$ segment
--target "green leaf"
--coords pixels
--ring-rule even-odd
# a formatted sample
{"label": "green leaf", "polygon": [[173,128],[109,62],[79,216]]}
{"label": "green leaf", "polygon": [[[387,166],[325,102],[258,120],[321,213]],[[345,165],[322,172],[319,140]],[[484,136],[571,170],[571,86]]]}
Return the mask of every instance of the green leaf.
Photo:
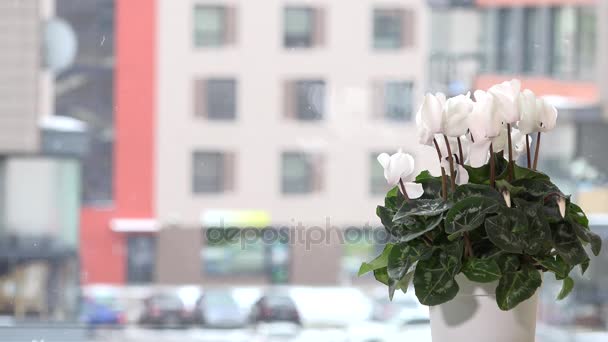
{"label": "green leaf", "polygon": [[404,202],[400,209],[398,211],[393,218],[393,222],[402,223],[410,217],[415,216],[435,216],[440,214],[446,211],[451,207],[451,203],[444,201],[441,199],[420,199],[416,200],[412,200],[408,202]]}
{"label": "green leaf", "polygon": [[405,200],[405,199],[398,186],[394,186],[391,190],[388,191],[386,196],[385,199],[385,207],[393,211],[397,211],[400,206],[402,205]]}
{"label": "green leaf", "polygon": [[554,193],[559,195],[564,196],[559,189],[559,188],[552,183],[548,179],[536,178],[531,179],[518,179],[511,184],[511,185],[525,188],[525,193],[529,198],[529,196],[536,197],[541,197],[543,198],[550,194]]}
{"label": "green leaf", "polygon": [[397,227],[392,230],[392,235],[396,237],[400,242],[405,242],[413,240],[430,231],[434,230],[441,223],[443,219],[443,215],[439,215],[434,217],[412,217],[413,224],[409,225],[401,225]]}
{"label": "green leaf", "polygon": [[381,283],[385,285],[390,286],[391,283],[395,282],[389,278],[387,270],[387,266],[382,268],[376,269],[373,271],[375,279]]}
{"label": "green leaf", "polygon": [[489,198],[479,197],[470,197],[456,203],[447,213],[445,221],[445,229],[446,233],[451,234],[461,232],[469,231],[477,228],[483,224],[486,215],[497,212],[500,206],[498,201]]}
{"label": "green leaf", "polygon": [[514,175],[515,179],[535,179],[550,180],[549,176],[541,172],[529,169],[530,168],[521,167],[517,165],[514,163],[513,167]]}
{"label": "green leaf", "polygon": [[580,264],[581,277],[582,276],[583,276],[588,268],[590,263],[590,261],[588,258],[587,260]]}
{"label": "green leaf", "polygon": [[428,170],[425,170],[420,173],[420,174],[416,176],[415,181],[417,183],[418,183],[429,180],[436,180],[440,178],[441,177],[436,177],[432,176]]}
{"label": "green leaf", "polygon": [[557,256],[533,257],[539,264],[555,274],[557,279],[563,279],[568,276],[568,275],[571,270],[571,266],[566,263],[558,254]]}
{"label": "green leaf", "polygon": [[513,272],[508,272],[503,274],[496,289],[496,298],[498,306],[502,310],[509,310],[533,296],[537,289],[542,283],[540,272],[530,265],[524,264],[521,269]]}
{"label": "green leaf", "polygon": [[486,283],[498,280],[501,276],[501,272],[496,260],[488,258],[483,259],[473,258],[469,258],[465,263],[462,269],[462,271],[469,280],[476,282],[482,283]]}
{"label": "green leaf", "polygon": [[497,262],[501,271],[502,274],[518,271],[516,270],[519,269],[520,265],[520,260],[518,255],[512,254],[503,254],[498,257]]}
{"label": "green leaf", "polygon": [[561,300],[568,296],[572,290],[574,286],[574,281],[571,277],[567,277],[563,279],[562,287],[560,292],[557,297],[557,300]]}
{"label": "green leaf", "polygon": [[551,231],[549,223],[545,219],[543,215],[543,209],[539,202],[530,202],[517,198],[513,199],[513,200],[517,208],[525,213],[527,220],[527,225],[526,234],[523,239],[524,245],[524,253],[532,255],[541,254],[545,254],[549,252],[553,246],[551,238]]}
{"label": "green leaf", "polygon": [[576,222],[571,222],[573,228],[575,233],[579,239],[591,245],[591,249],[594,255],[598,256],[601,250],[602,244],[602,240],[600,236],[594,233],[590,230],[581,225]]}
{"label": "green leaf", "polygon": [[495,245],[505,251],[512,253],[522,253],[526,245],[524,241],[527,232],[520,229],[516,230],[514,228],[514,222],[525,219],[525,215],[521,211],[514,209],[502,209],[498,215],[487,218],[485,222],[485,230],[490,241]]}
{"label": "green leaf", "polygon": [[389,286],[389,299],[392,300],[396,289],[400,289],[404,294],[407,293],[408,288],[414,274],[414,271],[410,271],[405,275],[397,282],[393,285]]}
{"label": "green leaf", "polygon": [[586,215],[583,211],[579,206],[575,204],[570,202],[567,207],[567,213],[566,215],[569,221],[578,223],[579,224],[586,228],[590,227],[589,226],[589,221]]}
{"label": "green leaf", "polygon": [[475,196],[478,197],[488,197],[496,200],[504,204],[504,199],[500,193],[488,185],[468,183],[457,187],[455,192],[453,194],[453,198],[454,202],[457,202],[467,198]]}
{"label": "green leaf", "polygon": [[363,262],[359,269],[358,276],[361,276],[367,273],[375,270],[380,268],[387,267],[389,254],[394,245],[389,243],[385,245],[382,253],[374,259],[368,263],[369,262]]}
{"label": "green leaf", "polygon": [[381,222],[386,229],[387,229],[390,233],[394,225],[393,221],[394,211],[392,211],[386,207],[381,206],[377,206],[376,211],[377,216],[380,218]]}
{"label": "green leaf", "polygon": [[443,249],[439,249],[430,259],[419,261],[416,267],[413,281],[416,295],[422,305],[437,305],[448,301],[454,298],[459,291],[459,287],[454,277],[460,270],[463,247],[462,242],[458,241],[445,246]]}
{"label": "green leaf", "polygon": [[585,262],[588,258],[588,257],[581,243],[578,239],[570,223],[564,222],[553,225],[553,235],[554,247],[560,256],[570,265],[576,265]]}
{"label": "green leaf", "polygon": [[416,262],[423,259],[427,259],[432,255],[433,248],[420,241],[414,241],[409,243],[398,243],[392,248],[388,257],[388,273],[389,277],[395,280],[400,280],[410,269]]}
{"label": "green leaf", "polygon": [[[474,168],[467,165],[464,166],[468,172],[469,176],[469,183],[480,184],[489,184],[490,174],[490,163],[488,163],[478,168]],[[496,174],[499,175],[498,180],[501,174],[504,179],[508,163],[502,156],[502,154],[495,153],[494,156],[495,160]]]}

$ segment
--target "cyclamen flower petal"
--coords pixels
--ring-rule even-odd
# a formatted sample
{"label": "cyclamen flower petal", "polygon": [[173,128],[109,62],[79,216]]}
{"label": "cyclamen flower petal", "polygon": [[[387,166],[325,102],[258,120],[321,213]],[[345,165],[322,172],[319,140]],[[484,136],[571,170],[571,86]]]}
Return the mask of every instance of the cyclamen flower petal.
{"label": "cyclamen flower petal", "polygon": [[414,199],[421,197],[424,193],[423,186],[420,184],[412,182],[406,182],[404,183],[407,194],[409,198]]}
{"label": "cyclamen flower petal", "polygon": [[488,90],[495,98],[497,103],[498,109],[502,114],[507,123],[513,124],[520,120],[520,113],[518,99],[520,92],[521,85],[519,80],[513,79],[513,80],[500,83],[493,86]]}
{"label": "cyclamen flower petal", "polygon": [[488,157],[489,149],[491,142],[490,140],[484,140],[480,141],[476,141],[470,145],[469,152],[469,162],[470,166],[475,167],[480,167],[484,165],[488,161]]}
{"label": "cyclamen flower petal", "polygon": [[468,127],[468,117],[473,110],[474,104],[470,97],[470,92],[465,95],[459,95],[448,99],[445,104],[443,125],[442,132],[450,137],[457,137],[466,134]]}
{"label": "cyclamen flower petal", "polygon": [[521,132],[525,135],[531,133],[535,131],[539,125],[538,121],[538,112],[537,99],[534,93],[530,89],[525,89],[521,94],[519,100],[519,104],[521,115],[521,119],[518,123],[518,127]]}
{"label": "cyclamen flower petal", "polygon": [[443,112],[446,99],[444,94],[438,93],[434,95],[429,93],[425,95],[424,100],[417,114],[419,117],[420,124],[428,130],[430,134],[441,133],[443,126]]}
{"label": "cyclamen flower petal", "polygon": [[406,178],[406,182],[408,179],[406,177],[411,175],[414,170],[414,160],[412,156],[404,153],[399,150],[398,152],[388,157],[388,154],[384,153],[379,155],[377,159],[384,169],[384,175],[389,185],[394,186],[398,184],[400,179]]}
{"label": "cyclamen flower petal", "polygon": [[462,165],[458,164],[457,163],[456,172],[456,176],[455,180],[456,184],[460,185],[467,184],[469,181],[469,175],[467,170]]}
{"label": "cyclamen flower petal", "polygon": [[476,101],[472,111],[468,118],[469,128],[475,142],[493,138],[499,135],[505,121],[497,110],[494,97],[490,94],[480,90],[474,92]]}
{"label": "cyclamen flower petal", "polygon": [[548,103],[546,99],[539,99],[537,102],[537,108],[539,120],[539,129],[537,129],[541,132],[546,132],[551,130],[555,127],[558,113],[556,108],[552,105]]}

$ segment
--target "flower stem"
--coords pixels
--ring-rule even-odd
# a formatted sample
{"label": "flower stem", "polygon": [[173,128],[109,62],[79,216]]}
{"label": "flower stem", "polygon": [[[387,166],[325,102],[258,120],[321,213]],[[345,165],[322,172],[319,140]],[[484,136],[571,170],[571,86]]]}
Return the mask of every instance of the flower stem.
{"label": "flower stem", "polygon": [[508,148],[508,180],[509,182],[513,180],[514,175],[513,174],[513,154],[512,149],[511,130],[511,126],[508,122],[507,126],[507,130]]}
{"label": "flower stem", "polygon": [[531,154],[530,149],[529,134],[526,134],[526,144],[527,162],[527,167],[530,168],[531,168]]}
{"label": "flower stem", "polygon": [[444,138],[446,145],[447,150],[450,169],[450,173],[451,187],[452,191],[455,191],[456,188],[455,177],[454,162],[448,137],[444,134]]}
{"label": "flower stem", "polygon": [[539,153],[540,140],[541,136],[541,132],[538,132],[537,135],[537,139],[535,148],[535,152],[533,166],[533,170],[535,170],[537,169],[537,165]]}
{"label": "flower stem", "polygon": [[402,180],[403,179],[399,179],[399,184],[403,193],[406,203],[407,202],[411,201],[406,191],[405,185],[404,184]]}
{"label": "flower stem", "polygon": [[469,237],[468,232],[464,232],[463,237],[464,235],[465,249],[465,256],[470,257],[474,256],[473,255],[473,252],[471,242]]}
{"label": "flower stem", "polygon": [[490,186],[493,188],[495,188],[495,162],[493,146],[494,145],[490,144]]}
{"label": "flower stem", "polygon": [[464,159],[463,154],[462,145],[460,137],[457,137],[457,140],[459,152],[459,161],[460,165],[464,166]]}
{"label": "flower stem", "polygon": [[442,175],[442,196],[444,200],[447,200],[447,186],[445,169],[441,166],[441,162],[442,158],[441,152],[437,142],[435,138],[433,138],[433,142],[437,152],[439,161],[440,163],[440,167]]}

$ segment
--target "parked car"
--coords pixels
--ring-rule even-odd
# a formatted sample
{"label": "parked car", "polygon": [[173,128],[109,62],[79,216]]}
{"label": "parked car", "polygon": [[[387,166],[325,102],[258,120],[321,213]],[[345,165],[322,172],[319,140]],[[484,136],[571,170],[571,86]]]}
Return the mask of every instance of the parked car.
{"label": "parked car", "polygon": [[376,292],[373,299],[374,305],[372,319],[378,321],[388,321],[393,319],[398,316],[403,317],[414,316],[412,317],[426,316],[428,319],[428,308],[420,304],[412,289],[405,294],[399,291],[395,292],[394,298],[390,301],[385,289],[382,289],[382,291]]}
{"label": "parked car", "polygon": [[193,314],[193,318],[195,323],[214,328],[237,328],[246,325],[246,318],[243,314],[237,302],[229,290],[217,290],[208,290],[203,292],[203,294],[196,303]]}
{"label": "parked car", "polygon": [[82,310],[80,316],[80,321],[89,327],[106,326],[114,326],[119,327],[126,323],[126,318],[123,311],[118,306],[111,303],[105,303],[88,298],[83,301]]}
{"label": "parked car", "polygon": [[177,295],[173,294],[164,293],[154,295],[144,300],[144,309],[141,316],[140,315],[139,323],[143,325],[149,325],[163,327],[173,328],[186,326],[192,322],[192,313],[185,309],[182,301]]}
{"label": "parked car", "polygon": [[271,322],[291,322],[301,326],[300,315],[292,298],[285,294],[275,293],[277,294],[267,294],[263,296],[253,305],[250,317],[250,322],[254,324],[262,322],[268,323]]}

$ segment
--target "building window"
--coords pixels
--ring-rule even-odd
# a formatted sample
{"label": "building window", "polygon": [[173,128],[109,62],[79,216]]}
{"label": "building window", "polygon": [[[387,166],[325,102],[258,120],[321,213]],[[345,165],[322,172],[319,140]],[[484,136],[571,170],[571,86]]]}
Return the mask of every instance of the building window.
{"label": "building window", "polygon": [[394,8],[390,9],[374,9],[373,14],[373,48],[382,50],[399,49],[405,47],[413,46],[414,28],[414,16],[412,10],[396,9]]}
{"label": "building window", "polygon": [[384,176],[384,170],[377,160],[378,155],[382,152],[372,152],[369,157],[370,181],[370,194],[375,195],[385,195],[390,188],[387,184],[386,180]]}
{"label": "building window", "polygon": [[194,10],[194,43],[196,47],[219,47],[234,43],[235,39],[235,12],[233,8],[222,6],[217,6],[197,5]]}
{"label": "building window", "polygon": [[220,193],[230,191],[234,189],[234,157],[232,153],[216,152],[206,152],[198,151],[193,153],[192,168],[192,189],[193,193]]}
{"label": "building window", "polygon": [[309,7],[286,7],[284,13],[284,46],[287,48],[308,48],[322,45],[323,41],[323,31],[324,19],[323,10]]}
{"label": "building window", "polygon": [[229,232],[234,228],[211,228],[206,231],[206,244],[202,249],[200,255],[203,275],[221,276],[248,275],[265,275],[265,255],[264,242],[261,236],[250,236],[257,232],[247,231],[247,241],[241,240],[239,232]]}
{"label": "building window", "polygon": [[553,26],[551,32],[553,32],[552,52],[553,52],[551,69],[554,76],[567,79],[576,77],[577,53],[577,47],[579,40],[577,36],[578,26],[577,10],[573,7],[563,7],[552,9],[552,22]]}
{"label": "building window", "polygon": [[152,283],[155,279],[156,244],[156,237],[147,235],[130,235],[127,239],[127,283]]}
{"label": "building window", "polygon": [[540,12],[538,8],[525,8],[523,14],[524,26],[522,31],[523,41],[523,73],[538,74],[542,72],[541,48],[542,36],[542,22],[539,14]]}
{"label": "building window", "polygon": [[[362,262],[373,259],[381,253],[385,245],[388,241],[388,235],[384,228],[379,228],[375,230],[369,229],[358,229],[354,227],[350,227],[344,231],[344,247],[341,265],[343,274],[350,278],[356,278]],[[370,277],[371,273],[366,276]]]}
{"label": "building window", "polygon": [[236,115],[236,96],[237,88],[235,79],[208,79],[206,80],[196,80],[194,86],[194,110],[196,115],[215,120],[233,120]]}
{"label": "building window", "polygon": [[515,72],[515,60],[516,46],[518,38],[515,36],[513,28],[513,9],[507,8],[499,8],[497,15],[497,34],[496,41],[498,44],[496,60],[496,70],[500,72]]}
{"label": "building window", "polygon": [[285,103],[285,117],[308,121],[320,120],[324,117],[325,109],[325,93],[326,85],[324,80],[298,80],[296,81],[287,81],[285,85],[285,94],[284,99]]}
{"label": "building window", "polygon": [[378,82],[374,82],[373,109],[374,115],[377,117],[389,120],[402,121],[411,119],[412,111],[412,96],[413,86],[412,82],[400,81],[380,81]]}
{"label": "building window", "polygon": [[322,186],[322,160],[321,156],[300,152],[284,152],[282,155],[282,183],[281,185],[282,193],[289,194],[301,194],[317,192],[321,190]]}
{"label": "building window", "polygon": [[595,7],[587,6],[579,9],[579,34],[580,40],[578,48],[579,53],[580,53],[578,62],[580,79],[593,79],[595,76],[597,32],[596,34],[597,20],[596,9]]}

